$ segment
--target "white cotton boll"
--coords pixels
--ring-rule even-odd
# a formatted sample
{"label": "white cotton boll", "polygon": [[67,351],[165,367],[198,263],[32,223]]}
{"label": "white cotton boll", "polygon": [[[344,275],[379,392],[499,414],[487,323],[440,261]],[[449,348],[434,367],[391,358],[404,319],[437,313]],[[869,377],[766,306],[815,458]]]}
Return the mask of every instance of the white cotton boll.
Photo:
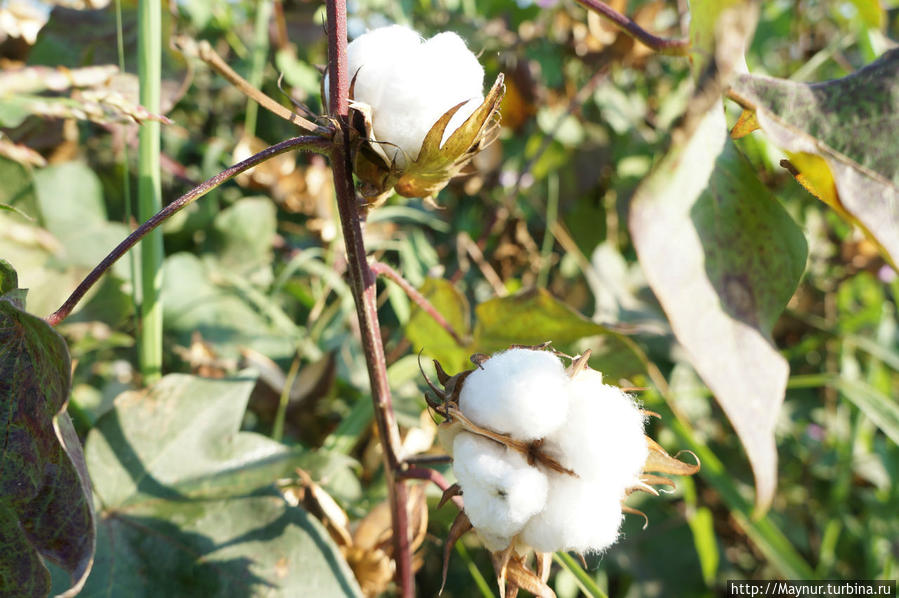
{"label": "white cotton boll", "polygon": [[453,449],[453,468],[463,493],[466,514],[471,522],[491,544],[508,543],[509,539],[520,531],[527,521],[544,508],[547,494],[547,478],[541,471],[529,466],[520,454],[496,442],[464,431],[456,436]]}
{"label": "white cotton boll", "polygon": [[408,62],[408,58],[416,53],[423,40],[418,33],[404,26],[394,25],[373,30],[357,38],[347,46],[348,72],[351,83],[355,77],[353,85],[354,99],[374,107],[379,105],[384,88],[384,81],[403,76],[399,71]]}
{"label": "white cotton boll", "polygon": [[459,399],[460,410],[474,423],[520,440],[531,440],[543,438],[561,426],[565,420],[568,409],[568,378],[558,357],[547,351],[523,349],[510,349],[504,352],[496,354],[484,362],[465,379]]}
{"label": "white cotton boll", "polygon": [[366,33],[349,44],[347,50],[350,76],[357,74],[354,89],[354,101],[367,104],[371,107],[373,133],[387,156],[401,168],[418,157],[424,137],[439,118],[451,108],[464,101],[469,100],[454,116],[444,134],[443,143],[483,101],[483,68],[458,35],[450,32],[442,33],[424,42],[416,32],[403,26],[394,25]]}
{"label": "white cotton boll", "polygon": [[543,511],[531,519],[523,529],[520,536],[522,542],[534,548],[536,552],[575,551],[581,553],[601,551],[616,541],[623,515],[618,494],[597,482],[562,474],[552,476],[546,506]]}
{"label": "white cotton boll", "polygon": [[606,485],[618,488],[620,496],[639,475],[648,455],[648,449],[644,435],[644,417],[631,397],[616,387],[602,384],[602,374],[593,370],[587,369],[577,374],[569,383],[570,400],[567,419],[563,425],[547,437],[546,450],[564,466],[572,470],[582,478],[596,480]]}

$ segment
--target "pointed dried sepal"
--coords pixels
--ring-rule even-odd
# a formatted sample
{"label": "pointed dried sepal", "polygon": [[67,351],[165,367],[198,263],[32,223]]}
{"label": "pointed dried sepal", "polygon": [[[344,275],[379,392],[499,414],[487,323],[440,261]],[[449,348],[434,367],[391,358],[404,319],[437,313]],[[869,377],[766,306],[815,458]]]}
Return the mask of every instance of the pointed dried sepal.
{"label": "pointed dried sepal", "polygon": [[546,552],[536,553],[537,575],[544,583],[548,582],[551,571],[552,557],[552,553]]}
{"label": "pointed dried sepal", "polygon": [[511,544],[505,549],[498,552],[491,553],[491,558],[495,573],[498,588],[501,596],[508,596],[507,587],[508,567],[514,550]]}
{"label": "pointed dried sepal", "polygon": [[402,168],[388,158],[383,146],[390,146],[389,140],[379,140],[374,138],[370,110],[367,105],[359,102],[351,102],[351,121],[354,126],[354,152],[353,156],[354,172],[360,183],[360,193],[371,205],[377,205],[387,198],[392,190],[406,197],[432,198],[447,185],[450,179],[459,174],[476,154],[494,140],[498,131],[499,115],[499,105],[504,93],[503,77],[501,73],[482,103],[448,139],[441,145],[447,126],[453,116],[466,102],[462,102],[448,110],[431,128],[423,141],[417,158]]}
{"label": "pointed dried sepal", "polygon": [[667,486],[673,489],[676,488],[676,483],[671,479],[666,477],[649,474],[645,474],[641,476],[640,480],[642,483],[650,485]]}
{"label": "pointed dried sepal", "polygon": [[[521,557],[517,557],[510,560],[507,569],[507,579],[506,596],[517,595],[518,589],[523,589],[540,598],[556,598],[556,594],[542,578],[526,567]],[[514,588],[514,593],[510,593]]]}
{"label": "pointed dried sepal", "polygon": [[657,442],[646,436],[649,452],[643,471],[647,472],[680,475],[692,475],[698,472],[700,468],[700,463],[698,457],[693,453],[689,451],[680,451],[690,453],[696,461],[696,464],[692,464],[684,463],[675,457],[670,456]]}
{"label": "pointed dried sepal", "polygon": [[648,516],[643,512],[637,509],[623,505],[622,506],[622,510],[624,513],[633,514],[641,516],[644,520],[644,524],[641,529],[645,530],[648,526],[649,522]]}
{"label": "pointed dried sepal", "polygon": [[454,483],[444,491],[438,504],[438,509],[442,507],[446,502],[450,500],[454,497],[462,495],[462,491],[461,487],[458,483]]}
{"label": "pointed dried sepal", "polygon": [[504,93],[503,75],[501,73],[482,103],[459,128],[455,130],[441,147],[441,143],[447,126],[452,117],[462,106],[464,102],[447,111],[433,126],[425,138],[417,158],[406,167],[395,186],[397,193],[406,197],[433,197],[448,184],[449,180],[460,173],[475,155],[493,140],[498,132],[499,106]]}
{"label": "pointed dried sepal", "polygon": [[442,576],[442,581],[439,594],[442,594],[447,577],[449,561],[451,551],[457,541],[473,527],[470,521],[464,511],[460,511],[456,517],[450,529],[444,548]]}

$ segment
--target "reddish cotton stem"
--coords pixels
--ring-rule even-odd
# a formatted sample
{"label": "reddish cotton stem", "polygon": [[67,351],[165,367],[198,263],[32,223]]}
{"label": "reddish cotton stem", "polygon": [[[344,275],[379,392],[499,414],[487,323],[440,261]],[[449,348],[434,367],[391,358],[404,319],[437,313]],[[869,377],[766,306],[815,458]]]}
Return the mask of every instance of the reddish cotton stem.
{"label": "reddish cotton stem", "polygon": [[457,345],[463,348],[466,344],[452,326],[437,310],[430,301],[409,283],[403,276],[388,265],[377,261],[372,261],[369,265],[371,270],[378,275],[384,276],[395,282],[404,291],[408,297],[426,313],[453,338]]}
{"label": "reddish cotton stem", "polygon": [[[446,479],[438,471],[428,468],[410,468],[399,473],[403,478],[410,479],[420,479],[432,482],[443,491],[446,491],[450,486]],[[464,503],[461,496],[455,495],[451,499],[457,506],[460,510],[464,508]]]}
{"label": "reddish cotton stem", "polygon": [[625,33],[654,51],[662,54],[682,56],[688,55],[690,44],[688,39],[679,39],[661,38],[647,31],[631,19],[619,13],[600,0],[575,0],[586,8],[595,12],[600,16],[610,21]]}
{"label": "reddish cotton stem", "polygon": [[346,46],[346,6],[344,0],[328,0],[327,6],[329,58],[328,62],[329,82],[330,114],[340,125],[340,133],[332,146],[331,163],[340,219],[346,247],[348,270],[360,328],[361,339],[370,381],[375,419],[384,450],[385,472],[392,518],[396,580],[403,598],[414,597],[414,588],[409,530],[406,484],[399,474],[401,464],[398,459],[400,438],[392,404],[386,369],[386,365],[377,312],[375,275],[368,266],[350,159],[348,116],[348,86]]}
{"label": "reddish cotton stem", "polygon": [[106,256],[85,278],[59,309],[45,319],[50,325],[55,326],[64,320],[88,291],[116,261],[145,236],[174,214],[233,177],[277,155],[295,149],[325,153],[330,145],[330,140],[315,136],[301,136],[286,140],[267,148],[243,161],[228,168],[197,186],[165,207],[137,228]]}

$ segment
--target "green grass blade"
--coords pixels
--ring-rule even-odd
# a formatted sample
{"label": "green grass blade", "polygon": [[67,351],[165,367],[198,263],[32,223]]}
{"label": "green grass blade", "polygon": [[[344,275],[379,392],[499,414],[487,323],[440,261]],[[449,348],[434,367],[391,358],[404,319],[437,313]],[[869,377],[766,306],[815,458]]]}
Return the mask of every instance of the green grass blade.
{"label": "green grass blade", "polygon": [[494,598],[495,595],[492,590],[490,585],[479,569],[462,542],[455,542],[455,549],[456,551],[466,564],[468,570],[483,598]]}
{"label": "green grass blade", "polygon": [[899,406],[896,401],[867,383],[857,380],[849,380],[841,377],[837,383],[838,390],[854,404],[895,443],[899,444]]}
{"label": "green grass blade", "polygon": [[[161,299],[163,250],[162,229],[157,229],[146,236],[141,244],[140,259],[141,300],[140,311],[141,322],[138,345],[140,368],[145,384],[150,384],[161,377],[163,315]],[[150,112],[158,114],[160,110],[161,64],[161,0],[140,0],[138,8],[138,72],[140,84],[139,102]],[[138,168],[138,218],[143,222],[161,209],[160,144],[160,123],[156,121],[146,121],[141,125],[139,133]]]}
{"label": "green grass blade", "polygon": [[732,515],[739,525],[772,565],[787,579],[800,579],[811,580],[815,579],[814,571],[783,534],[767,516],[757,519],[752,518],[753,503],[739,492],[722,463],[708,447],[696,441],[690,429],[678,420],[668,422],[680,441],[688,445],[701,461],[700,476],[717,490],[728,506]]}
{"label": "green grass blade", "polygon": [[[252,65],[248,80],[252,86],[258,89],[261,87],[267,54],[269,49],[268,28],[271,17],[272,7],[271,0],[260,0],[257,4],[254,33],[254,45],[252,57]],[[259,107],[256,101],[248,98],[245,120],[245,136],[250,137],[255,136],[258,112]]]}
{"label": "green grass blade", "polygon": [[553,555],[553,559],[574,576],[578,585],[584,594],[592,598],[608,598],[607,594],[597,585],[595,581],[581,566],[571,555],[566,552],[558,552]]}

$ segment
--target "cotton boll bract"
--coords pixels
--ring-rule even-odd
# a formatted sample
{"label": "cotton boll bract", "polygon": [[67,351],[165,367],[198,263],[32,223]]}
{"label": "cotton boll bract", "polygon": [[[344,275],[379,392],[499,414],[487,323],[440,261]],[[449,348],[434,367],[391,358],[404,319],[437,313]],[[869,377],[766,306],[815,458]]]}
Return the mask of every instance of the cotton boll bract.
{"label": "cotton boll bract", "polygon": [[636,480],[648,456],[648,449],[644,433],[644,417],[631,397],[618,388],[603,384],[602,373],[586,368],[571,379],[569,385],[570,400],[567,417],[564,424],[547,437],[546,450],[558,459],[562,465],[573,470],[580,477],[599,481],[608,486],[618,488],[619,497],[623,497],[624,490]]}
{"label": "cotton boll bract", "polygon": [[356,76],[353,101],[370,105],[373,133],[385,154],[401,168],[418,157],[424,138],[441,116],[459,103],[467,101],[466,105],[459,109],[444,132],[444,142],[483,101],[483,68],[459,36],[451,32],[440,33],[426,42],[414,31],[402,26],[395,25],[374,30],[359,37],[348,45],[347,52],[350,77]]}
{"label": "cotton boll bract", "polygon": [[548,351],[524,349],[511,349],[493,356],[467,377],[460,393],[459,404],[460,410],[474,423],[520,440],[533,440],[543,438],[561,426],[565,420],[568,409],[568,380],[560,359]]}
{"label": "cotton boll bract", "polygon": [[545,508],[528,522],[521,532],[520,540],[538,552],[573,551],[583,553],[600,551],[616,542],[623,515],[618,493],[598,482],[564,475],[554,475],[551,480]]}
{"label": "cotton boll bract", "polygon": [[456,436],[453,449],[454,457],[453,468],[462,491],[465,504],[465,511],[474,527],[492,544],[505,544],[496,549],[505,548],[513,536],[518,533],[531,517],[543,509],[547,494],[547,478],[541,471],[529,466],[520,454],[492,440],[463,431]]}

